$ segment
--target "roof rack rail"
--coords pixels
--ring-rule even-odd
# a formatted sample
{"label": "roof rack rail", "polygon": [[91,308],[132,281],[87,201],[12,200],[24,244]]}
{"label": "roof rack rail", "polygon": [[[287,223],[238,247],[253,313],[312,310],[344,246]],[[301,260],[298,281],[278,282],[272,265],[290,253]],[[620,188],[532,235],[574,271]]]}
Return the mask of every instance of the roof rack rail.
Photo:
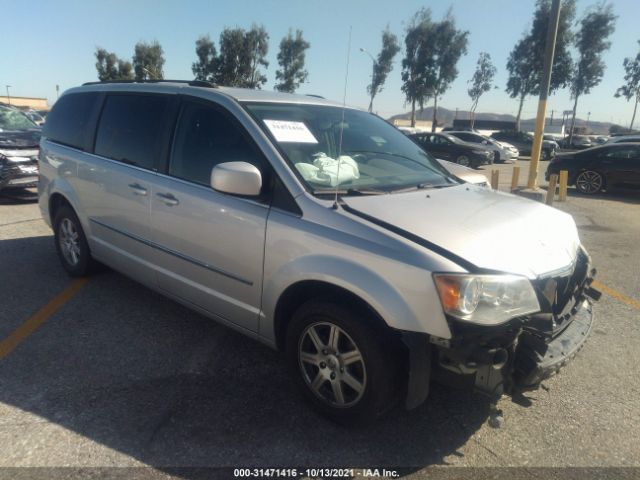
{"label": "roof rack rail", "polygon": [[198,80],[182,80],[160,79],[147,79],[143,80],[111,80],[99,81],[87,82],[83,83],[83,86],[89,85],[112,84],[116,84],[123,83],[127,84],[134,83],[181,83],[186,84],[190,86],[212,88],[217,88],[216,84],[208,81]]}
{"label": "roof rack rail", "polygon": [[306,94],[306,96],[322,99],[325,99],[325,97],[320,95],[314,94]]}

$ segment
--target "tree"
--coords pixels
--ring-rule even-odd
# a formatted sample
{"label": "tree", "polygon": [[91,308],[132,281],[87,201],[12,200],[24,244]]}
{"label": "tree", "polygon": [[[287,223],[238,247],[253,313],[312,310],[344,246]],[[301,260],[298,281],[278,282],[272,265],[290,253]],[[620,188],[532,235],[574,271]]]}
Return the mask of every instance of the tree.
{"label": "tree", "polygon": [[245,50],[250,66],[248,78],[244,82],[244,87],[254,89],[260,89],[262,85],[266,83],[267,77],[260,72],[259,66],[268,67],[269,63],[266,59],[268,51],[268,44],[269,36],[264,26],[254,24],[245,37]]}
{"label": "tree", "polygon": [[434,25],[432,40],[435,45],[435,53],[431,68],[433,68],[433,75],[428,76],[433,80],[432,84],[426,86],[431,89],[434,100],[432,127],[432,132],[435,132],[437,121],[437,111],[438,99],[448,88],[458,75],[458,71],[456,66],[461,56],[466,54],[467,50],[468,38],[469,32],[456,29],[455,20],[450,10],[443,20]]}
{"label": "tree", "polygon": [[477,108],[480,97],[487,92],[493,87],[493,79],[496,72],[496,68],[492,63],[490,55],[485,52],[481,52],[477,64],[476,69],[472,78],[470,81],[471,87],[467,90],[472,102],[470,110],[471,116],[471,127],[473,128],[475,120],[475,112]]}
{"label": "tree", "polygon": [[96,62],[95,66],[98,74],[98,78],[100,81],[121,80],[129,80],[133,79],[131,62],[121,60],[113,53],[98,47],[95,52]]}
{"label": "tree", "polygon": [[405,95],[405,101],[411,104],[411,126],[415,128],[415,112],[417,103],[423,109],[426,102],[430,99],[432,92],[426,87],[434,81],[429,77],[433,75],[433,69],[429,67],[433,61],[434,49],[433,43],[430,38],[433,28],[430,9],[424,8],[418,11],[407,28],[405,38],[405,57],[402,62],[402,90]]}
{"label": "tree", "polygon": [[215,45],[208,35],[199,37],[196,41],[196,54],[198,58],[197,62],[192,63],[192,71],[196,80],[208,81],[215,82],[216,78],[217,60],[217,53]]}
{"label": "tree", "polygon": [[624,79],[627,83],[616,90],[615,97],[623,97],[628,101],[635,97],[635,103],[631,122],[628,130],[632,132],[638,105],[640,98],[640,51],[634,59],[630,58],[624,58],[623,65],[626,73]]}
{"label": "tree", "polygon": [[[509,74],[506,89],[511,98],[519,98],[518,112],[516,118],[516,128],[520,130],[520,120],[524,101],[527,96],[539,94],[540,85],[543,69],[547,33],[551,8],[551,0],[538,0],[530,32],[524,34],[514,47],[509,56],[507,64],[507,69]],[[575,14],[575,0],[564,0],[561,6],[550,85],[550,94],[569,85],[572,72],[572,61],[569,49],[573,38],[571,27]]]}
{"label": "tree", "polygon": [[165,62],[163,49],[157,40],[151,43],[141,42],[136,43],[133,59],[133,67],[136,80],[163,79],[164,75],[163,66]]}
{"label": "tree", "polygon": [[280,50],[277,56],[278,62],[281,68],[276,71],[276,80],[280,82],[275,85],[275,89],[282,92],[292,93],[307,79],[308,73],[305,69],[305,52],[310,46],[309,42],[305,41],[301,30],[297,30],[294,38],[290,29],[288,35],[281,40],[280,45]]}
{"label": "tree", "polygon": [[225,28],[219,37],[220,52],[217,59],[215,81],[220,84],[230,86],[250,88],[259,88],[267,81],[266,76],[260,72],[259,66],[269,67],[266,58],[268,51],[268,41],[269,37],[264,27],[255,25],[248,32],[241,28]]}
{"label": "tree", "polygon": [[373,68],[371,84],[367,85],[367,91],[370,96],[369,112],[372,112],[374,98],[382,89],[388,75],[391,71],[393,67],[393,59],[400,49],[396,35],[390,32],[388,26],[382,33],[382,48],[373,64]]}
{"label": "tree", "polygon": [[611,4],[602,3],[594,7],[590,8],[580,21],[580,28],[576,35],[575,42],[579,57],[572,76],[571,85],[571,94],[574,101],[571,126],[569,136],[569,144],[572,139],[578,101],[580,96],[589,93],[591,89],[600,83],[604,74],[605,65],[602,59],[602,54],[610,48],[611,43],[608,39],[615,29],[615,23],[616,17]]}

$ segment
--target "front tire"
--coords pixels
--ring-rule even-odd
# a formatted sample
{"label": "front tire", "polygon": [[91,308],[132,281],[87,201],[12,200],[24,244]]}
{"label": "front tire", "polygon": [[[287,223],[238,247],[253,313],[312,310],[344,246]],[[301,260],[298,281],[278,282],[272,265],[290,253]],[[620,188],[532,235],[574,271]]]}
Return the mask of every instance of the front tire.
{"label": "front tire", "polygon": [[603,189],[605,184],[604,177],[599,172],[588,170],[586,170],[579,173],[575,180],[576,189],[581,193],[589,195],[595,194],[599,192]]}
{"label": "front tire", "polygon": [[384,345],[371,320],[356,311],[334,303],[316,300],[311,300],[299,308],[294,315],[287,331],[286,350],[288,364],[298,386],[315,409],[331,420],[344,425],[361,425],[370,423],[391,408],[397,398],[399,389],[395,387],[398,379],[396,361],[388,342]]}
{"label": "front tire", "polygon": [[456,163],[463,166],[471,168],[471,161],[468,156],[464,155],[460,155],[456,160]]}
{"label": "front tire", "polygon": [[87,241],[79,219],[72,208],[66,205],[62,205],[56,213],[53,224],[56,250],[62,265],[69,275],[73,277],[80,277],[85,276],[93,270],[95,263],[91,255]]}

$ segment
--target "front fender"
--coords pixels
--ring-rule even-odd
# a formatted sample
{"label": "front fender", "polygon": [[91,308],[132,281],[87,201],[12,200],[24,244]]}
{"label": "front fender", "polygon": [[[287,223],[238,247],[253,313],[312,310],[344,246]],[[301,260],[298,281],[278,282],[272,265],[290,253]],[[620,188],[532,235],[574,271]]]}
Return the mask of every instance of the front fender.
{"label": "front fender", "polygon": [[396,329],[430,334],[445,338],[450,338],[450,333],[435,290],[432,286],[430,275],[421,268],[406,266],[398,266],[402,273],[388,270],[385,276],[361,264],[339,257],[323,254],[310,254],[290,260],[264,279],[263,294],[263,316],[260,328],[261,335],[270,339],[275,339],[275,311],[278,299],[291,286],[299,282],[313,280],[323,282],[340,287],[356,295],[372,307],[389,326]]}

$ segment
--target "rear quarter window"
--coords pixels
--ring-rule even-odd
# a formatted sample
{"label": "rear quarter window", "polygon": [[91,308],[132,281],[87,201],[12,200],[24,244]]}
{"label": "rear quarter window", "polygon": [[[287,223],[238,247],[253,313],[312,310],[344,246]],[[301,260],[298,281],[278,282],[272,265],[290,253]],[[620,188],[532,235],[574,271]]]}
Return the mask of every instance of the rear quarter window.
{"label": "rear quarter window", "polygon": [[86,92],[84,93],[73,93],[62,96],[54,105],[51,111],[48,115],[43,128],[43,135],[50,140],[57,143],[83,150],[88,150],[90,140],[89,123],[98,99],[98,92]]}

